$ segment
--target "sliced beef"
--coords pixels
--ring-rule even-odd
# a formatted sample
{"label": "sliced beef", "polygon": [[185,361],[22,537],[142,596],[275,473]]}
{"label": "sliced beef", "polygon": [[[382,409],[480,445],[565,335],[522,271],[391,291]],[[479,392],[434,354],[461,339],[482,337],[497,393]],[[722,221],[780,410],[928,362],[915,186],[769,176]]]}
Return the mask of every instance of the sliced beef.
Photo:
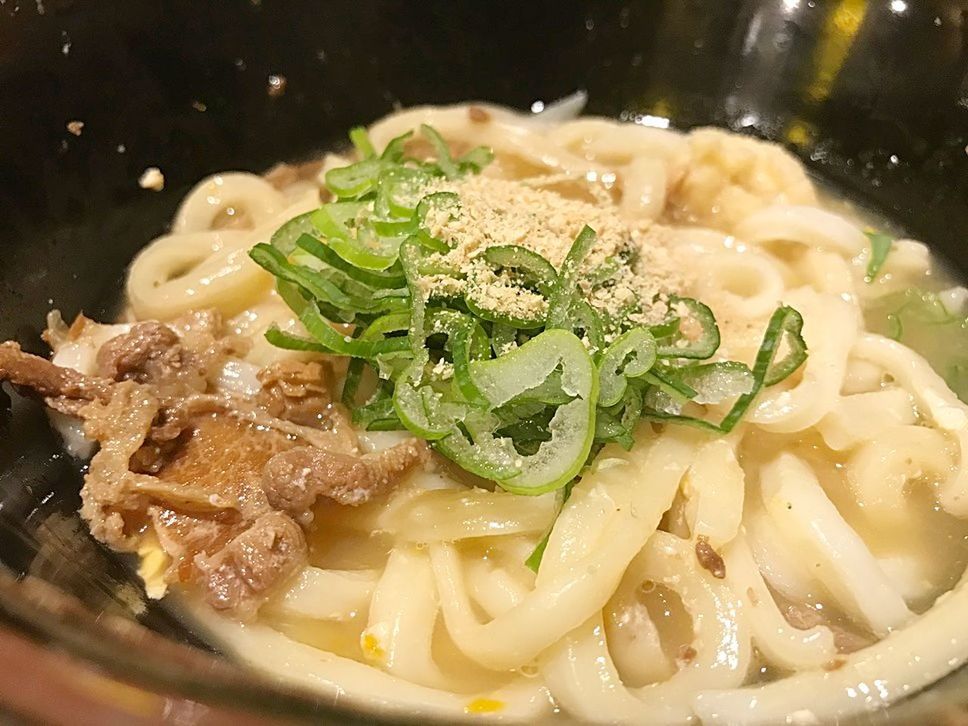
{"label": "sliced beef", "polygon": [[179,337],[172,329],[158,322],[150,321],[133,324],[129,332],[115,337],[106,342],[97,352],[97,369],[100,376],[116,380],[126,380],[131,379],[143,381],[148,377],[148,367],[156,368],[160,365],[169,366],[180,365]]}
{"label": "sliced beef", "polygon": [[725,564],[723,559],[720,555],[710,544],[706,535],[699,535],[696,540],[695,547],[696,556],[699,564],[716,578],[721,579],[725,578],[726,572]]}
{"label": "sliced beef", "polygon": [[119,551],[135,551],[146,530],[152,530],[171,561],[166,580],[197,585],[212,605],[244,618],[254,613],[268,592],[306,564],[307,544],[298,522],[308,523],[315,500],[322,495],[343,504],[359,504],[387,490],[427,457],[427,446],[415,439],[378,454],[359,456],[346,411],[332,399],[332,372],[321,363],[280,363],[259,373],[264,390],[253,402],[210,387],[226,356],[244,354],[245,343],[226,333],[217,313],[198,311],[164,325],[153,322],[137,323],[126,333],[110,340],[97,352],[98,376],[86,376],[24,352],[14,343],[0,343],[0,378],[40,394],[52,408],[84,420],[85,435],[101,444],[89,467],[81,495],[81,513],[96,538]]}
{"label": "sliced beef", "polygon": [[97,358],[99,374],[117,380],[131,379],[157,386],[161,394],[170,397],[184,396],[191,392],[205,392],[230,355],[243,355],[249,348],[248,342],[237,336],[227,334],[221,315],[215,309],[187,313],[165,324],[149,321],[134,324],[129,331],[106,342],[99,350]]}
{"label": "sliced beef", "polygon": [[71,369],[57,366],[43,358],[24,353],[16,342],[9,341],[0,344],[0,381],[6,380],[16,385],[30,388],[39,395],[49,398],[63,397],[85,401],[97,399],[105,400],[110,396],[111,382],[105,379],[86,376]]}
{"label": "sliced beef", "polygon": [[156,483],[154,477],[132,472],[129,467],[129,460],[142,446],[148,434],[151,424],[159,410],[159,401],[150,390],[133,382],[125,382],[111,386],[109,401],[94,400],[78,411],[84,420],[85,435],[100,442],[100,448],[91,461],[81,493],[82,505],[80,512],[83,519],[88,522],[93,536],[117,550],[128,551],[136,549],[138,530],[144,519],[138,515],[144,512],[149,502],[149,491],[139,491],[139,485]]}
{"label": "sliced beef", "polygon": [[273,456],[294,446],[294,442],[287,436],[271,429],[263,429],[228,415],[209,413],[194,417],[167,453],[157,473],[158,478],[189,489],[203,489],[212,496],[217,496],[233,502],[232,508],[238,510],[245,518],[252,519],[271,508],[262,488],[262,471]]}
{"label": "sliced beef", "polygon": [[243,617],[253,615],[262,599],[279,583],[288,579],[299,571],[307,561],[308,549],[303,531],[290,517],[280,512],[272,511],[260,516],[243,531],[211,555],[197,554],[192,563],[199,574],[197,582],[204,589],[207,601],[216,609],[229,610]]}
{"label": "sliced beef", "polygon": [[259,404],[271,415],[308,426],[318,425],[326,421],[334,405],[332,400],[333,378],[332,370],[318,362],[308,362],[285,360],[270,364],[257,375],[263,389],[259,395]]}
{"label": "sliced beef", "polygon": [[298,516],[308,511],[320,495],[345,505],[359,505],[388,490],[403,476],[428,458],[428,449],[422,441],[412,439],[386,450],[358,457],[328,450],[308,447],[298,447],[274,456],[264,469],[263,488],[272,507]]}

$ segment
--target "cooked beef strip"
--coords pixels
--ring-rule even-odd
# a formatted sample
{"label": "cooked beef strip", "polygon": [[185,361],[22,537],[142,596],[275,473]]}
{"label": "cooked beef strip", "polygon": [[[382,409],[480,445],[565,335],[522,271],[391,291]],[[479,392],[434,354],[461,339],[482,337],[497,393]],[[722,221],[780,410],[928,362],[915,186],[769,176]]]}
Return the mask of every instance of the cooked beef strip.
{"label": "cooked beef strip", "polygon": [[[50,407],[83,419],[86,435],[100,444],[84,481],[81,514],[98,540],[121,551],[135,551],[146,530],[151,529],[171,561],[166,580],[198,585],[211,605],[245,618],[252,615],[272,588],[286,580],[306,562],[307,545],[297,521],[308,524],[316,498],[322,495],[343,503],[359,503],[386,491],[426,457],[426,447],[415,439],[380,454],[357,457],[356,440],[344,409],[331,400],[332,375],[319,363],[280,363],[260,373],[264,388],[255,402],[208,390],[226,357],[244,351],[244,343],[224,333],[219,315],[202,311],[163,325],[152,322],[135,324],[129,332],[109,340],[97,354],[98,370],[106,376],[87,376],[23,352],[15,343],[0,343],[0,378],[42,394]],[[280,471],[287,466],[299,475],[299,482],[290,488]]]}
{"label": "cooked beef strip", "polygon": [[260,516],[243,531],[211,555],[196,554],[193,563],[199,573],[198,582],[205,589],[207,601],[217,609],[230,610],[242,617],[254,615],[259,603],[280,582],[288,579],[299,571],[308,558],[308,548],[303,531],[289,516],[277,511],[271,511]]}
{"label": "cooked beef strip", "polygon": [[152,484],[157,480],[147,475],[130,472],[129,461],[142,445],[159,408],[159,402],[150,390],[133,382],[124,382],[112,386],[108,402],[92,401],[78,411],[84,422],[85,435],[100,442],[100,448],[91,461],[81,493],[82,504],[80,512],[95,538],[118,550],[131,551],[137,548],[139,522],[138,514],[146,509],[149,502],[149,493],[138,491],[138,483]]}
{"label": "cooked beef strip", "polygon": [[57,366],[43,358],[23,353],[19,345],[12,341],[0,343],[0,380],[7,380],[16,385],[26,387],[45,397],[62,397],[81,400],[108,399],[110,395],[111,380],[86,376],[71,369]]}
{"label": "cooked beef strip", "polygon": [[98,375],[115,380],[135,379],[144,381],[145,377],[145,369],[148,364],[164,361],[164,365],[177,365],[180,349],[178,336],[172,329],[158,322],[149,321],[134,324],[128,333],[114,337],[101,346],[96,356]]}
{"label": "cooked beef strip", "polygon": [[249,348],[248,342],[237,336],[226,334],[220,312],[213,310],[191,311],[165,324],[154,321],[136,322],[128,332],[114,337],[101,346],[97,354],[98,374],[117,380],[131,379],[155,385],[164,395],[185,395],[187,389],[199,392],[206,391],[212,378],[219,372],[227,356],[244,354]]}
{"label": "cooked beef strip", "polygon": [[317,362],[306,363],[292,360],[284,360],[272,364],[261,370],[257,376],[263,388],[259,395],[259,404],[271,415],[305,425],[318,425],[326,416],[327,411],[333,404],[330,392],[333,387],[333,375],[330,368]]}
{"label": "cooked beef strip", "polygon": [[296,447],[275,455],[269,461],[263,472],[263,488],[270,503],[274,508],[286,511],[297,517],[308,511],[320,494],[343,505],[359,505],[388,490],[406,473],[427,460],[429,453],[425,443],[414,438],[383,451],[358,457],[334,451],[309,447]]}

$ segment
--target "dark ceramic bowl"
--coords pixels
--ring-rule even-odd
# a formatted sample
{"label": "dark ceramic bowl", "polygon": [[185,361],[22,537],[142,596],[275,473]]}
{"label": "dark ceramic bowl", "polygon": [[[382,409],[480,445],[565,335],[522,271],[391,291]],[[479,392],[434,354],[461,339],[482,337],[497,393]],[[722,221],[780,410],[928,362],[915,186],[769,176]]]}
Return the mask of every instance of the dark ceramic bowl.
{"label": "dark ceramic bowl", "polygon": [[[684,0],[665,2],[329,2],[270,0],[84,2],[80,0],[0,0],[0,339],[15,338],[27,349],[42,352],[39,334],[49,308],[107,319],[118,304],[125,265],[141,246],[165,229],[179,200],[198,178],[220,169],[264,170],[274,162],[308,157],[339,141],[349,126],[370,121],[399,106],[482,98],[523,109],[583,89],[589,93],[588,112],[630,119],[645,115],[667,118],[679,128],[711,123],[785,143],[821,178],[859,202],[884,214],[968,273],[964,250],[968,235],[968,5],[962,0]],[[319,701],[260,683],[225,660],[188,624],[145,598],[128,564],[92,542],[76,517],[81,471],[61,450],[38,404],[0,394],[0,701],[8,714],[56,723],[244,723],[271,719],[345,722],[357,718]],[[965,719],[957,704],[968,699],[965,670],[883,714],[861,719],[922,722]],[[148,165],[163,168],[167,182],[162,194],[141,190],[136,180]],[[80,136],[68,130],[71,121],[84,122]]]}

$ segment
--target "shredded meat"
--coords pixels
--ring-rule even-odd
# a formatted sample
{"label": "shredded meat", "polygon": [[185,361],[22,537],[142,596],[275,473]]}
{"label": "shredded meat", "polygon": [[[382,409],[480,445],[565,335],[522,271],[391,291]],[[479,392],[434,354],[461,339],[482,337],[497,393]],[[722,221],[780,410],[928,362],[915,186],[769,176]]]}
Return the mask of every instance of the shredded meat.
{"label": "shredded meat", "polygon": [[87,376],[23,352],[15,342],[0,343],[0,378],[43,396],[50,407],[83,420],[85,435],[101,444],[89,467],[81,495],[81,514],[97,539],[120,551],[135,551],[146,530],[152,530],[171,561],[165,579],[197,585],[213,607],[250,617],[272,589],[293,575],[306,562],[307,544],[299,523],[312,521],[311,509],[319,496],[356,505],[391,488],[402,476],[427,459],[426,446],[414,440],[375,455],[357,456],[355,437],[342,407],[333,402],[331,369],[320,363],[279,363],[259,373],[264,388],[254,402],[210,389],[227,356],[245,352],[245,342],[225,333],[218,313],[201,310],[165,324],[142,322],[104,344],[97,354],[98,376]]}
{"label": "shredded meat", "polygon": [[676,659],[681,668],[691,663],[697,655],[697,651],[693,646],[686,644],[679,647]]}
{"label": "shredded meat", "polygon": [[97,354],[97,369],[100,376],[116,380],[134,379],[143,381],[147,375],[145,369],[148,364],[162,361],[169,366],[178,364],[176,348],[179,339],[176,333],[170,328],[162,324],[152,321],[133,324],[129,332],[111,339],[100,348]]}
{"label": "shredded meat", "polygon": [[703,535],[699,535],[696,539],[695,550],[698,562],[703,568],[707,570],[716,578],[721,579],[725,578],[726,572],[725,564],[723,559],[719,554],[709,543],[707,537]]}
{"label": "shredded meat", "polygon": [[83,519],[88,522],[93,536],[116,549],[127,551],[134,550],[137,545],[137,514],[148,506],[148,493],[139,491],[139,485],[152,485],[155,481],[153,477],[129,471],[129,460],[143,444],[149,428],[159,409],[159,401],[149,390],[133,382],[125,382],[113,386],[110,398],[106,403],[96,400],[84,407],[79,412],[85,423],[85,435],[101,443],[99,451],[93,457],[81,492],[82,506],[80,512]]}
{"label": "shredded meat", "polygon": [[212,555],[244,530],[245,526],[237,512],[185,513],[160,505],[152,505],[147,511],[154,531],[162,547],[172,560],[169,570],[172,581],[191,581],[195,579],[194,558],[199,554]]}
{"label": "shredded meat", "polygon": [[304,363],[299,361],[285,360],[270,365],[260,371],[258,378],[263,387],[259,395],[259,404],[271,415],[305,425],[316,425],[325,419],[333,403],[330,395],[333,385],[332,369],[317,362]]}
{"label": "shredded meat", "polygon": [[111,387],[111,381],[85,376],[71,369],[56,366],[42,358],[23,353],[19,345],[11,341],[0,343],[0,380],[7,380],[16,385],[26,387],[45,397],[62,397],[81,400],[108,399]]}
{"label": "shredded meat", "polygon": [[322,495],[343,505],[358,505],[387,490],[402,476],[427,459],[429,455],[426,445],[417,439],[412,439],[380,452],[357,457],[318,448],[298,447],[274,456],[265,468],[263,478],[264,491],[271,505],[275,508],[295,514],[307,511],[318,496]]}
{"label": "shredded meat", "polygon": [[196,555],[194,562],[208,601],[214,608],[229,610],[243,616],[254,614],[257,602],[278,583],[294,575],[305,562],[308,554],[305,537],[301,529],[291,518],[280,512],[273,511],[262,515],[247,528],[212,555]]}
{"label": "shredded meat", "polygon": [[128,332],[114,337],[102,345],[97,354],[97,366],[99,376],[118,381],[131,380],[154,385],[162,395],[169,398],[187,395],[189,391],[204,392],[229,355],[244,355],[249,346],[248,342],[237,336],[226,334],[220,312],[213,310],[190,312],[165,324],[154,321],[134,323]]}

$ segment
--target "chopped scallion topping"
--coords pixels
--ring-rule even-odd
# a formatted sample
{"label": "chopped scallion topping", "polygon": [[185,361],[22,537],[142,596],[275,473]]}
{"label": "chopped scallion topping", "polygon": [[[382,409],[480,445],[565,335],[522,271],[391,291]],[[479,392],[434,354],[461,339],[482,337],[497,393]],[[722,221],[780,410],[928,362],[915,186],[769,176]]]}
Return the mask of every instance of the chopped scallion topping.
{"label": "chopped scallion topping", "polygon": [[869,283],[873,282],[878,276],[888,256],[893,244],[893,240],[889,236],[879,232],[866,231],[865,233],[870,242],[871,250],[866,272],[865,281]]}
{"label": "chopped scallion topping", "polygon": [[[479,172],[494,156],[481,146],[455,159],[440,133],[425,124],[418,130],[435,151],[435,161],[407,157],[408,133],[395,138],[379,153],[363,128],[349,134],[360,161],[328,172],[325,183],[336,200],[284,223],[267,244],[258,244],[249,252],[253,260],[276,277],[279,294],[309,333],[308,339],[272,326],[265,336],[281,348],[350,357],[341,399],[353,410],[354,424],[375,430],[407,429],[468,471],[494,481],[508,491],[531,495],[558,490],[562,506],[579,473],[600,446],[612,442],[630,449],[639,422],[644,418],[696,426],[722,434],[734,428],[761,389],[789,377],[807,358],[799,313],[784,305],[771,319],[752,370],[739,362],[707,362],[719,349],[720,335],[712,310],[697,300],[682,297],[670,301],[670,317],[652,328],[633,322],[624,314],[605,320],[584,295],[607,284],[619,266],[614,258],[590,271],[586,262],[598,236],[588,225],[579,232],[558,269],[539,253],[519,245],[486,245],[480,259],[516,293],[528,294],[542,304],[525,312],[486,307],[464,290],[449,297],[428,293],[427,279],[435,275],[464,275],[445,261],[451,244],[430,231],[441,218],[459,219],[462,198],[435,183]],[[680,411],[735,399],[728,414],[718,424]],[[527,562],[536,570],[546,538]]]}

